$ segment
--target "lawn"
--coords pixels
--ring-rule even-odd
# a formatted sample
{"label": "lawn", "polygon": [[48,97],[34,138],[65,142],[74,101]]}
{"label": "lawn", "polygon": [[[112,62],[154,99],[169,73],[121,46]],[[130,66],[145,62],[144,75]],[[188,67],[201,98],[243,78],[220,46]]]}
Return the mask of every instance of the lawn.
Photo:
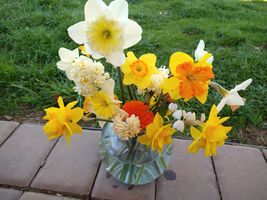
{"label": "lawn", "polygon": [[[227,107],[220,115],[231,116],[230,123],[235,127],[230,135],[232,141],[244,143],[261,144],[266,145],[267,91],[267,3],[262,2],[208,0],[204,1],[198,0],[182,1],[174,0],[158,1],[152,0],[129,0],[130,18],[138,22],[143,28],[143,40],[131,49],[138,55],[149,52],[155,53],[158,58],[157,65],[168,65],[168,60],[171,54],[176,51],[183,51],[192,55],[200,39],[204,39],[209,52],[213,53],[215,59],[213,63],[216,76],[215,80],[229,89],[251,77],[253,81],[252,85],[245,91],[241,93],[246,99],[246,106],[239,109],[233,113]],[[58,95],[62,95],[67,100],[75,99],[77,95],[72,90],[73,84],[66,79],[65,75],[56,68],[56,63],[59,58],[57,52],[60,47],[76,48],[75,43],[68,37],[67,28],[71,25],[83,19],[83,6],[86,1],[60,0],[2,0],[0,10],[0,115],[24,115],[40,111],[44,108],[55,104],[55,100]],[[194,100],[184,103],[188,110],[195,110],[208,113],[211,104],[219,102],[220,98],[214,91],[210,90],[211,95],[204,107]],[[252,130],[247,134],[247,130]]]}

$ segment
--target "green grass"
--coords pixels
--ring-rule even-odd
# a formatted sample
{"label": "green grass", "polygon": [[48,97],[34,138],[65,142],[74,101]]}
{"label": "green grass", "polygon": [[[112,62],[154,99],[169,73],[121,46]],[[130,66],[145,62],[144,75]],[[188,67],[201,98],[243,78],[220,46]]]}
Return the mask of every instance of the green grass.
{"label": "green grass", "polygon": [[[183,51],[192,55],[200,39],[204,39],[208,51],[213,53],[215,59],[213,64],[217,82],[230,89],[239,83],[249,78],[253,78],[253,84],[241,94],[247,99],[246,106],[233,113],[228,108],[223,110],[222,115],[227,115],[231,117],[230,123],[234,125],[235,129],[231,134],[232,139],[238,137],[236,130],[251,125],[262,127],[267,115],[266,104],[267,84],[267,36],[267,3],[261,2],[253,2],[210,0],[203,1],[199,0],[184,1],[170,0],[163,1],[147,0],[129,0],[130,18],[138,22],[143,27],[143,37],[141,42],[132,48],[138,56],[148,52],[154,52],[158,58],[158,65],[168,65],[168,60],[171,54],[176,51]],[[66,30],[71,25],[83,19],[83,8],[85,1],[59,0],[2,0],[0,10],[0,115],[15,115],[30,110],[34,112],[55,104],[55,99],[59,94],[68,100],[76,98],[76,94],[72,90],[73,84],[55,67],[58,60],[57,52],[60,47],[75,48],[75,43],[69,38]],[[219,103],[220,97],[212,90],[207,103],[204,107],[194,100],[184,103],[189,110],[194,109],[200,112],[208,112],[212,103]]]}

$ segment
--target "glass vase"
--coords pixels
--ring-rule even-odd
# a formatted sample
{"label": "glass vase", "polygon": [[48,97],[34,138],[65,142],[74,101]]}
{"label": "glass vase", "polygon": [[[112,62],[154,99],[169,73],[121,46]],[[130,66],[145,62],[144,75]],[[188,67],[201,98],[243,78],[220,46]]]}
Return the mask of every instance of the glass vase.
{"label": "glass vase", "polygon": [[121,140],[114,131],[111,123],[106,123],[103,128],[102,135],[100,142],[100,153],[102,161],[107,171],[116,179],[126,184],[133,185],[140,185],[145,184],[151,182],[160,176],[167,168],[170,161],[170,157],[172,149],[172,145],[166,145],[161,153],[157,151],[153,151],[149,148],[137,142],[136,138],[131,139],[126,141]]}

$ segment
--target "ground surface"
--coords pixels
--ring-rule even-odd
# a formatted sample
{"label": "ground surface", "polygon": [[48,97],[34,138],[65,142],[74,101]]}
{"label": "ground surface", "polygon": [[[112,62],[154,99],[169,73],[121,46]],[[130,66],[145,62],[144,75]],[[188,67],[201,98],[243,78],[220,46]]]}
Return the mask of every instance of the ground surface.
{"label": "ground surface", "polygon": [[[266,145],[266,120],[267,112],[266,105],[267,87],[266,83],[267,75],[266,67],[267,63],[267,40],[266,36],[267,28],[267,2],[261,2],[208,0],[181,1],[175,0],[160,1],[147,0],[129,0],[130,8],[130,17],[139,23],[143,28],[143,37],[141,42],[131,49],[138,55],[149,52],[155,53],[158,57],[157,65],[168,65],[168,60],[171,54],[177,50],[186,52],[192,55],[199,40],[205,39],[208,51],[212,52],[215,58],[214,63],[214,70],[216,74],[216,80],[228,89],[232,88],[237,84],[249,78],[253,78],[253,83],[242,95],[247,99],[246,106],[233,113],[228,108],[223,110],[222,115],[231,116],[230,123],[235,127],[230,135],[230,139],[237,142]],[[15,115],[15,119],[21,116],[24,120],[28,115],[33,116],[36,111],[40,112],[43,108],[54,105],[57,96],[62,95],[67,102],[76,98],[76,94],[72,91],[73,84],[55,67],[58,60],[57,50],[61,47],[76,48],[74,42],[68,37],[66,29],[71,25],[83,19],[83,6],[86,1],[56,0],[17,0],[11,1],[3,0],[0,9],[0,115]],[[184,105],[188,110],[195,110],[208,113],[212,103],[219,103],[220,97],[212,91],[205,107],[194,101],[190,101]],[[247,130],[253,129],[255,134],[251,135]]]}
{"label": "ground surface", "polygon": [[124,185],[116,181],[107,173],[99,158],[98,141],[100,137],[100,131],[87,130],[81,135],[77,135],[73,137],[69,147],[63,138],[52,141],[48,141],[42,130],[43,126],[36,124],[20,124],[16,122],[12,122],[0,121],[0,200],[62,200],[93,199],[98,200],[102,199],[117,200],[203,200],[211,199],[214,200],[252,200],[265,200],[267,195],[267,165],[266,161],[267,149],[261,148],[243,146],[227,145],[218,149],[218,154],[212,158],[205,158],[202,152],[192,155],[187,152],[187,148],[191,141],[174,139],[173,152],[170,165],[163,175],[153,182],[142,186],[130,186]]}

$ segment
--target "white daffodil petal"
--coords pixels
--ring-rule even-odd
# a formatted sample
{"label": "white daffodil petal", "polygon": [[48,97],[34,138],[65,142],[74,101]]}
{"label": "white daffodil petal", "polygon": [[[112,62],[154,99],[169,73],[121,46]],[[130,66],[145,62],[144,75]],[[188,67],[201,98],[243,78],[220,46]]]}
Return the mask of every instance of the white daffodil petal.
{"label": "white daffodil petal", "polygon": [[226,104],[229,105],[244,105],[244,101],[240,95],[236,92],[229,94],[226,98]]}
{"label": "white daffodil petal", "polygon": [[113,101],[114,97],[114,91],[115,81],[113,79],[109,79],[105,81],[102,87],[102,91],[106,93],[110,96]]}
{"label": "white daffodil petal", "polygon": [[123,52],[116,52],[108,56],[107,57],[107,61],[110,63],[115,67],[117,67],[123,64],[124,64],[125,60],[125,56]]}
{"label": "white daffodil petal", "polygon": [[207,59],[207,63],[212,64],[212,63],[214,59],[214,57],[212,56]]}
{"label": "white daffodil petal", "polygon": [[128,48],[134,45],[140,41],[142,37],[142,30],[141,26],[137,24],[137,23],[132,20],[128,19],[127,22],[127,23],[124,29],[124,49]]}
{"label": "white daffodil petal", "polygon": [[177,110],[172,114],[174,115],[172,115],[175,119],[180,120],[182,116],[182,110]]}
{"label": "white daffodil petal", "polygon": [[195,58],[196,60],[200,60],[200,59],[203,55],[204,47],[205,49],[205,44],[203,40],[200,40],[198,44],[197,49],[195,51]]}
{"label": "white daffodil petal", "polygon": [[184,126],[185,128],[184,122],[181,120],[176,121],[173,125],[173,128],[177,129],[178,131],[183,132],[184,130]]}
{"label": "white daffodil petal", "polygon": [[237,91],[241,90],[245,90],[252,82],[252,79],[251,78],[247,80],[236,86],[235,87],[233,90]]}
{"label": "white daffodil petal", "polygon": [[97,19],[99,17],[103,15],[104,15],[106,8],[107,10],[107,5],[101,0],[88,0],[86,3],[84,8],[85,18],[86,21],[93,21]]}
{"label": "white daffodil petal", "polygon": [[112,13],[112,17],[116,20],[124,21],[126,22],[128,18],[128,5],[127,1],[123,0],[115,0],[113,1],[112,1],[108,7],[109,12]]}
{"label": "white daffodil petal", "polygon": [[177,104],[173,103],[170,103],[168,107],[168,109],[172,111],[173,112],[177,110]]}
{"label": "white daffodil petal", "polygon": [[74,59],[79,57],[79,53],[78,48],[74,49],[75,50],[70,50],[63,47],[59,49],[58,53],[61,60],[62,61],[68,62],[72,62]]}
{"label": "white daffodil petal", "polygon": [[223,98],[222,98],[220,102],[217,106],[217,109],[219,113],[225,105],[226,103],[227,98],[225,97]]}
{"label": "white daffodil petal", "polygon": [[87,43],[87,35],[86,37],[87,23],[84,21],[80,21],[82,22],[79,22],[71,26],[67,29],[68,31],[68,33],[72,40],[78,44],[82,44]]}
{"label": "white daffodil petal", "polygon": [[89,53],[87,54],[90,54],[93,58],[97,60],[103,58],[103,56],[96,52],[90,49],[92,48],[88,47],[90,46],[86,44],[83,46],[85,47],[85,51]]}

